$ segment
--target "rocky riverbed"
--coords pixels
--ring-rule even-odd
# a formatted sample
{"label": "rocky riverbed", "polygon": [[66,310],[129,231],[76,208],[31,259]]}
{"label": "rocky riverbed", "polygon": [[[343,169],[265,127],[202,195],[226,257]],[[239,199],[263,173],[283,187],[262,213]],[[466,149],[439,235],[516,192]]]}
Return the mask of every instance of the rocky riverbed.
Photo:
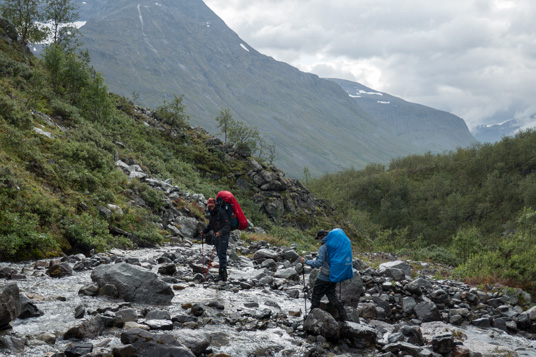
{"label": "rocky riverbed", "polygon": [[61,259],[19,263],[0,263],[0,353],[4,355],[33,356],[323,356],[536,356],[536,308],[531,308],[531,295],[518,290],[502,289],[486,292],[456,281],[431,279],[436,272],[426,264],[392,259],[372,269],[360,259],[354,258],[355,278],[340,285],[340,294],[351,320],[338,324],[332,314],[337,313],[326,303],[303,319],[306,306],[310,306],[303,293],[311,287],[316,272],[307,268],[304,272],[298,258],[302,254],[291,247],[275,248],[263,242],[243,242],[234,234],[230,248],[229,282],[216,282],[218,264],[215,258],[206,279],[204,275],[212,248],[186,239],[171,246],[129,251],[113,250],[109,253],[90,256],[76,255]]}

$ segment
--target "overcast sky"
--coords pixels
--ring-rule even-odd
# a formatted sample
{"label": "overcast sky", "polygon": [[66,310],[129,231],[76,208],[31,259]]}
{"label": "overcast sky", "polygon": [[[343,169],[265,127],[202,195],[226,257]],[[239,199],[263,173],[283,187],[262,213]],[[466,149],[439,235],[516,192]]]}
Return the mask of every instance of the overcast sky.
{"label": "overcast sky", "polygon": [[514,117],[527,118],[536,113],[536,1],[531,0],[267,0],[203,0],[233,30],[252,47],[264,54],[321,77],[333,77],[351,80],[407,100],[450,112],[463,118],[471,129],[478,125],[497,122]]}

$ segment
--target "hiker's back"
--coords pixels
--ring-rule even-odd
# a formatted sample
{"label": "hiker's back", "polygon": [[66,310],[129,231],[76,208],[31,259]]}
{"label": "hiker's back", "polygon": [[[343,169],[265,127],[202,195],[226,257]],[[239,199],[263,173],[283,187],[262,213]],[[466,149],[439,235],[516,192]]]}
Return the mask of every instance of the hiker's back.
{"label": "hiker's back", "polygon": [[329,279],[333,282],[338,282],[353,278],[353,262],[351,242],[342,229],[336,228],[329,232],[326,241],[330,263],[330,270]]}

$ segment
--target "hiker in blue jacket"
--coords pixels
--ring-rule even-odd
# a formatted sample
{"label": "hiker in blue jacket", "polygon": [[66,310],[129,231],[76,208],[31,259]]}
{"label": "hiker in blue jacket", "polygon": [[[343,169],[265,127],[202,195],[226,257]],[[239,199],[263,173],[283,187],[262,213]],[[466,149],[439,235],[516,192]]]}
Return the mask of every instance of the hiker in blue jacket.
{"label": "hiker in blue jacket", "polygon": [[314,284],[311,300],[311,311],[314,309],[319,307],[322,297],[326,295],[330,303],[335,306],[338,312],[338,321],[347,321],[347,314],[342,304],[336,296],[336,283],[330,281],[329,277],[330,275],[330,263],[328,251],[326,244],[326,241],[329,231],[325,230],[320,230],[317,234],[315,240],[321,240],[321,246],[319,249],[318,254],[315,260],[305,260],[305,258],[301,257],[301,262],[314,268],[321,268]]}

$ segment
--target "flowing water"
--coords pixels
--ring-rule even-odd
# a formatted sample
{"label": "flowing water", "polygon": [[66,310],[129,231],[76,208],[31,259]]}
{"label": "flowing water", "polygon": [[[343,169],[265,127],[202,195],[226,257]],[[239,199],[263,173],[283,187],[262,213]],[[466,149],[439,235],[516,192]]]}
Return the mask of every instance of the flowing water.
{"label": "flowing water", "polygon": [[[169,306],[152,306],[129,303],[137,312],[145,308],[167,310],[171,316],[188,315],[188,310],[182,308],[182,304],[197,304],[205,305],[216,300],[225,306],[220,315],[230,316],[234,315],[242,318],[251,316],[251,329],[238,328],[225,324],[206,324],[199,329],[212,337],[211,348],[216,352],[226,353],[232,356],[245,356],[257,354],[274,355],[285,355],[287,350],[294,355],[299,355],[299,350],[304,340],[299,337],[293,337],[280,327],[268,325],[264,330],[255,330],[256,316],[264,310],[270,310],[273,315],[282,313],[290,320],[301,321],[302,317],[288,317],[288,311],[299,311],[304,309],[304,299],[290,299],[286,293],[276,290],[243,289],[225,290],[216,289],[217,285],[206,285],[190,282],[182,284],[185,290],[175,291],[175,296]],[[83,304],[87,312],[92,312],[121,304],[121,301],[105,297],[91,297],[77,294],[81,287],[92,283],[89,271],[73,272],[72,276],[56,279],[48,277],[44,270],[34,270],[34,261],[24,263],[0,263],[0,268],[9,267],[25,274],[27,278],[23,280],[15,280],[21,292],[31,298],[39,309],[44,312],[44,316],[26,319],[15,319],[12,323],[13,331],[22,336],[28,336],[31,343],[20,356],[33,356],[44,355],[48,352],[63,351],[70,342],[60,338],[68,329],[81,321],[74,318],[75,307]],[[165,252],[173,249],[160,248],[131,251],[114,250],[115,255],[138,258],[142,261],[154,261]],[[89,341],[95,345],[103,344],[109,347],[120,344],[120,329],[107,329],[103,335]],[[259,272],[251,265],[240,267],[229,267],[230,281],[244,280]],[[52,333],[59,337],[53,346],[35,340],[35,336],[45,332]],[[176,328],[172,331],[159,331],[163,333],[180,334],[181,329]],[[157,273],[157,267],[155,263],[151,271]],[[258,306],[250,308],[244,306],[255,306],[255,302]],[[193,249],[201,248],[194,245]]]}
{"label": "flowing water", "polygon": [[[9,267],[26,275],[26,280],[15,280],[21,292],[27,295],[45,315],[39,317],[24,319],[17,319],[12,322],[13,331],[22,336],[27,336],[29,345],[19,356],[43,356],[49,353],[63,351],[71,341],[65,341],[61,337],[69,328],[81,322],[75,318],[74,313],[76,306],[83,305],[88,313],[122,304],[128,305],[138,311],[145,309],[163,309],[168,311],[171,316],[188,315],[190,310],[182,308],[183,304],[200,304],[204,306],[216,300],[225,307],[221,310],[206,307],[208,317],[200,322],[198,330],[210,335],[212,350],[232,356],[301,356],[312,347],[301,335],[299,328],[295,333],[288,325],[299,325],[303,317],[291,317],[288,311],[304,311],[304,298],[290,298],[285,291],[259,288],[245,289],[218,289],[216,284],[204,286],[191,280],[179,283],[185,289],[176,291],[171,304],[167,306],[150,306],[131,303],[127,304],[105,297],[91,297],[77,294],[81,287],[92,283],[89,271],[73,272],[72,276],[56,279],[48,277],[44,270],[34,269],[35,262],[17,263],[8,263],[2,262],[0,268]],[[493,349],[493,346],[506,346],[518,356],[527,357],[536,357],[536,342],[517,336],[512,336],[497,330],[483,330],[471,326],[464,328],[452,327],[461,329],[465,335],[465,343],[486,346],[490,351],[488,356],[510,356],[509,352]],[[174,252],[176,248],[143,249],[134,251],[113,251],[115,256],[139,258],[141,261],[154,263],[148,265],[155,274],[158,268],[155,260],[166,252]],[[248,259],[242,259],[240,266],[234,265],[229,267],[230,281],[237,286],[240,281],[246,281],[259,272]],[[89,341],[95,346],[103,346],[108,352],[115,346],[121,345],[120,340],[121,328],[106,329],[103,335]],[[289,322],[285,324],[267,323],[259,329],[260,320],[257,316],[269,313]],[[42,332],[52,333],[58,337],[55,345],[49,345],[34,338]],[[179,269],[186,276],[191,273],[191,268],[179,265]],[[171,331],[159,331],[163,333],[180,334],[182,329],[176,327]],[[194,244],[189,251],[201,252],[201,247]],[[300,290],[304,287],[299,285],[293,288]],[[234,324],[233,320],[240,319],[240,323]]]}

